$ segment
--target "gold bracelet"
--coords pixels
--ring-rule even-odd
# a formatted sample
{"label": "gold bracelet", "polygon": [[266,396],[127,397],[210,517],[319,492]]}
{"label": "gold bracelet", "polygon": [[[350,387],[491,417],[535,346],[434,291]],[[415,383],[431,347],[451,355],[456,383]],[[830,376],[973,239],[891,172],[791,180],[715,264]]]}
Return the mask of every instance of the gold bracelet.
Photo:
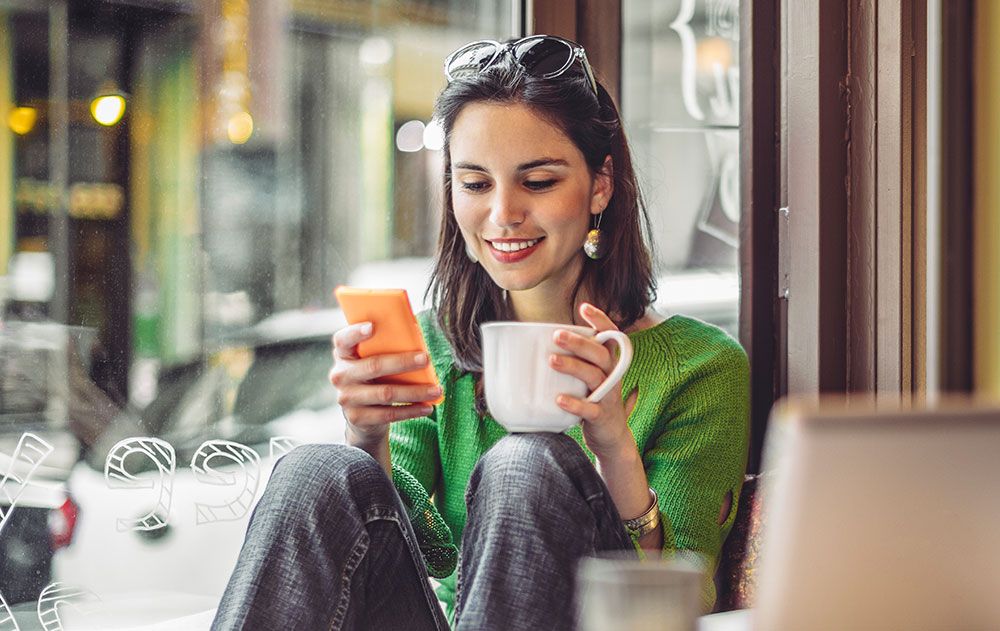
{"label": "gold bracelet", "polygon": [[630,537],[635,541],[658,528],[660,523],[660,513],[658,505],[658,497],[654,489],[650,487],[649,490],[653,498],[652,503],[649,509],[641,515],[633,519],[628,519],[623,521],[624,526]]}

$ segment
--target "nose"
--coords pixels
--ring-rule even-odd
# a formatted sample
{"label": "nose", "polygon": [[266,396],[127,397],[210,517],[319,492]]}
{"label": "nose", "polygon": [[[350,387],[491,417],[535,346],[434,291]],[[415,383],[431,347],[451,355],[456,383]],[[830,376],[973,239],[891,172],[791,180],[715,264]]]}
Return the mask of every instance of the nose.
{"label": "nose", "polygon": [[515,188],[510,186],[497,185],[491,200],[490,221],[500,228],[519,225],[524,221],[526,212],[521,199]]}

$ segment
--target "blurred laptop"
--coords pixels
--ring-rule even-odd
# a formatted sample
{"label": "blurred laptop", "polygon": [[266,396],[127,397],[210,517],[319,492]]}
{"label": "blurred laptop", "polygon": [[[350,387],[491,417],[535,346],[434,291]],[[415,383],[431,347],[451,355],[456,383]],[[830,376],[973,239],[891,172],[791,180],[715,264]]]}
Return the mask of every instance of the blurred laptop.
{"label": "blurred laptop", "polygon": [[751,616],[754,629],[1000,629],[1000,407],[953,403],[927,410],[835,407],[826,402],[809,406],[782,403],[771,416],[765,460],[771,479],[763,490],[765,521],[755,608]]}

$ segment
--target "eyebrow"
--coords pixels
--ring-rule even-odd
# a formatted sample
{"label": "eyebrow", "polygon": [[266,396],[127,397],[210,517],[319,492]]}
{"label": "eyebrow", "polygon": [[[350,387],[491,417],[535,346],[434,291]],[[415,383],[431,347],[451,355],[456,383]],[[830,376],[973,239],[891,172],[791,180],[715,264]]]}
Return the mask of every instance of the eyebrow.
{"label": "eyebrow", "polygon": [[[517,171],[525,171],[544,166],[568,166],[567,160],[546,157],[522,164],[517,167]],[[453,165],[453,169],[459,169],[477,171],[485,173],[489,171],[483,166],[467,162],[460,162]]]}

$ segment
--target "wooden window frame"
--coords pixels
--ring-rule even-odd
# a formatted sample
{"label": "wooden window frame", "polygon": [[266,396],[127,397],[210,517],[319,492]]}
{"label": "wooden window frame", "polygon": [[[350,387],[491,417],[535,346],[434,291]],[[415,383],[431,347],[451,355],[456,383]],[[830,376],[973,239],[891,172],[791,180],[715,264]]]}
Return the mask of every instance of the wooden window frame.
{"label": "wooden window frame", "polygon": [[788,393],[812,396],[829,392],[877,392],[906,399],[922,395],[926,337],[924,328],[926,144],[925,106],[926,46],[926,0],[857,0],[808,3],[785,0],[787,64],[783,72],[787,102],[786,174],[789,212],[787,243],[789,287],[787,338]]}
{"label": "wooden window frame", "polygon": [[781,86],[780,75],[781,25],[780,0],[745,0],[741,6],[740,29],[740,177],[741,185],[740,268],[741,285],[740,302],[740,341],[750,358],[751,400],[751,432],[748,472],[759,472],[768,418],[773,402],[781,392],[784,364],[780,359],[785,344],[781,328],[786,306],[779,277],[779,235],[784,217],[781,206]]}
{"label": "wooden window frame", "polygon": [[941,161],[940,186],[940,242],[941,246],[940,265],[940,315],[939,388],[946,392],[971,392],[973,388],[973,340],[971,324],[973,320],[973,216],[973,190],[972,185],[973,159],[973,56],[974,0],[941,0],[941,108],[940,153],[948,158]]}
{"label": "wooden window frame", "polygon": [[618,104],[620,95],[621,29],[621,0],[524,0],[525,30],[523,34],[545,34],[561,36],[579,43],[586,48],[589,61],[599,79]]}

